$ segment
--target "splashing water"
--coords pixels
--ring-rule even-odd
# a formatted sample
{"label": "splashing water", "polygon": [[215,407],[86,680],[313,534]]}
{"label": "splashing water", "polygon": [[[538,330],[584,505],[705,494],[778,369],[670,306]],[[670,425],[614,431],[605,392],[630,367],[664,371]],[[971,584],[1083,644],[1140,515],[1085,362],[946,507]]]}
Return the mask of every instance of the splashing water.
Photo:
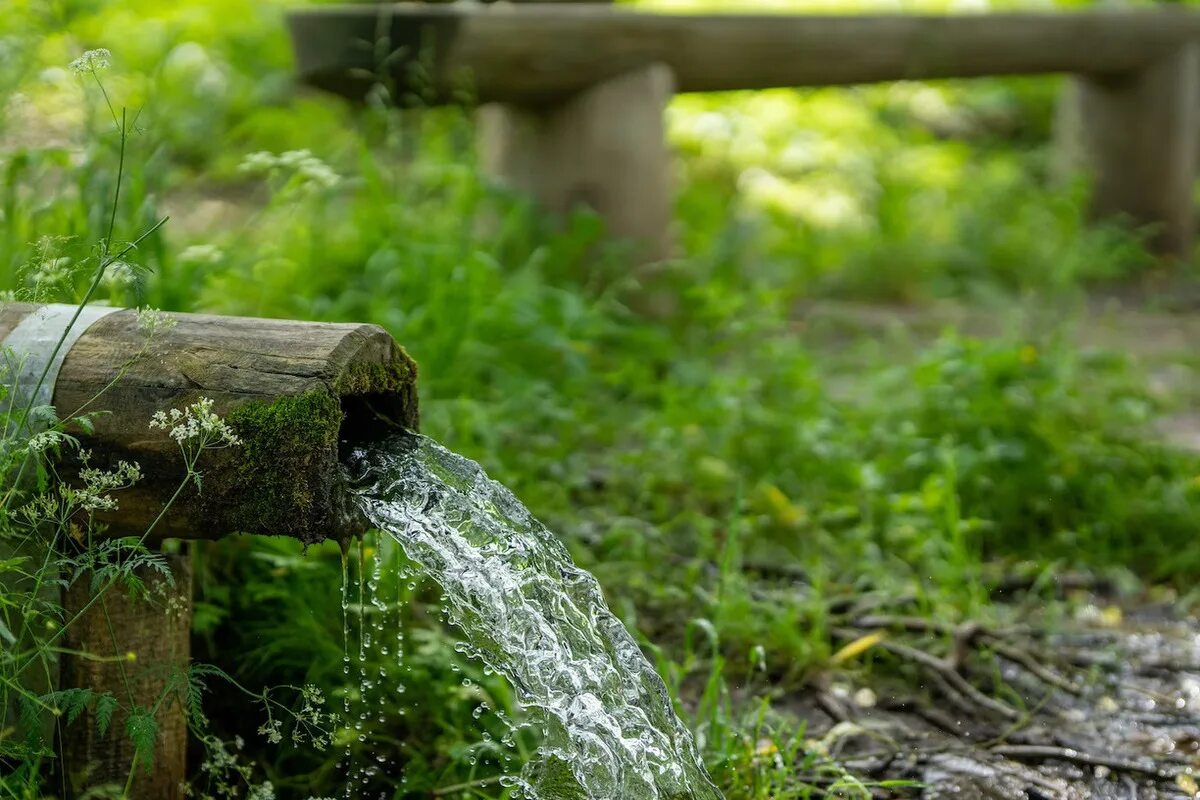
{"label": "splashing water", "polygon": [[574,565],[564,545],[504,487],[488,478],[478,465],[417,434],[403,434],[355,448],[345,459],[357,509],[377,528],[395,538],[408,556],[442,586],[451,621],[463,631],[471,653],[510,681],[521,705],[543,724],[545,735],[537,757],[516,784],[544,800],[564,796],[562,771],[565,767],[578,785],[564,792],[598,798],[719,800],[721,796],[704,771],[689,733],[674,713],[668,691],[627,630],[606,606],[596,578]]}

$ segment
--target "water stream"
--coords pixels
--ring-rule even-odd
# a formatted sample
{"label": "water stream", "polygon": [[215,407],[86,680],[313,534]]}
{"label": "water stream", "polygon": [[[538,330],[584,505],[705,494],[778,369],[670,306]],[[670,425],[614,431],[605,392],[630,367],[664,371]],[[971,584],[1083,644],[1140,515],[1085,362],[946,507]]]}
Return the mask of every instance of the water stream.
{"label": "water stream", "polygon": [[565,546],[504,487],[488,478],[478,465],[417,434],[403,434],[354,448],[345,460],[357,508],[373,526],[394,538],[409,557],[442,586],[450,619],[461,630],[471,653],[511,682],[520,704],[545,731],[537,756],[512,783],[533,797],[549,800],[582,795],[589,798],[720,800],[721,796],[704,771],[691,736],[674,713],[667,688],[624,626],[607,607],[596,579],[573,563]]}

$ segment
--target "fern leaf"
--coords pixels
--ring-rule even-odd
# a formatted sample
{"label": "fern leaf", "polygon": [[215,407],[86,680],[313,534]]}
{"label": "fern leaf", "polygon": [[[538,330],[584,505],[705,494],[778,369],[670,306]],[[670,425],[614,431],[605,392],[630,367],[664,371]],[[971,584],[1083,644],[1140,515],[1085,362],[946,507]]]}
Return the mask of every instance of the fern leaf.
{"label": "fern leaf", "polygon": [[74,690],[65,704],[65,709],[67,724],[72,724],[88,706],[92,701],[94,697],[94,692],[87,688]]}
{"label": "fern leaf", "polygon": [[19,712],[20,724],[25,733],[26,744],[30,749],[39,750],[43,744],[41,717],[41,710],[37,702],[30,698],[22,696],[19,700]]}
{"label": "fern leaf", "polygon": [[153,768],[154,753],[158,732],[158,723],[150,709],[135,706],[131,711],[126,723],[126,734],[134,746],[134,762],[141,765],[148,774]]}
{"label": "fern leaf", "polygon": [[105,692],[97,697],[95,703],[95,714],[98,731],[102,737],[106,734],[111,723],[113,715],[118,705],[117,698],[110,692]]}

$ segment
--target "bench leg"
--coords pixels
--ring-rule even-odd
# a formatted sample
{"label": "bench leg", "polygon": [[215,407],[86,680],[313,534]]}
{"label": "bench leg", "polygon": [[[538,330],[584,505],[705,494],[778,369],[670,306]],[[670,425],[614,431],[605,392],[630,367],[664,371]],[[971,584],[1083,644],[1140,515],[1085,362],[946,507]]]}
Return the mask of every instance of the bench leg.
{"label": "bench leg", "polygon": [[1149,245],[1159,255],[1187,259],[1191,254],[1195,222],[1193,193],[1197,174],[1197,140],[1200,136],[1200,54],[1195,44],[1167,54],[1141,72],[1108,76],[1075,76],[1072,88],[1077,115],[1079,158],[1093,179],[1092,212],[1099,217],[1125,217],[1149,228]]}
{"label": "bench leg", "polygon": [[668,66],[652,65],[608,80],[547,109],[532,109],[493,104],[480,109],[481,159],[484,170],[511,187],[530,193],[549,213],[563,215],[585,205],[600,215],[610,236],[630,242],[640,263],[649,263],[670,257],[672,204],[670,156],[665,140],[664,111],[673,94],[674,78]]}

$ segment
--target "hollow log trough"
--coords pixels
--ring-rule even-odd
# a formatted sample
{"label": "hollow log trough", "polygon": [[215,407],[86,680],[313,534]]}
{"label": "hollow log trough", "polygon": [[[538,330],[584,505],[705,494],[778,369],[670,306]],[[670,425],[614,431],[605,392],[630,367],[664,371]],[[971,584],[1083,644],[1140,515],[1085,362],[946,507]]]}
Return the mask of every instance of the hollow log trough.
{"label": "hollow log trough", "polygon": [[1189,257],[1194,230],[1193,196],[1200,126],[1200,14],[1179,8],[935,15],[660,14],[617,8],[607,4],[403,3],[323,6],[292,11],[288,17],[300,76],[308,84],[357,99],[384,80],[397,98],[417,98],[416,104],[456,102],[468,98],[480,102],[481,159],[487,170],[559,214],[587,204],[606,221],[609,234],[633,242],[643,263],[671,256],[671,163],[664,136],[663,111],[674,93],[849,85],[886,81],[1061,73],[1072,76],[1067,95],[1076,124],[1068,135],[1080,169],[1093,178],[1092,210],[1097,217],[1120,217],[1147,228],[1149,245],[1165,257]]}
{"label": "hollow log trough", "polygon": [[[52,404],[62,420],[96,410],[93,430],[69,429],[91,454],[89,466],[104,469],[126,460],[141,466],[142,479],[114,495],[120,507],[94,514],[102,536],[137,537],[156,547],[168,543],[173,582],[144,574],[155,602],[130,598],[119,587],[98,596],[86,577],[74,581],[58,598],[66,620],[76,619],[63,632],[57,685],[112,692],[124,704],[150,707],[190,660],[191,571],[186,540],[209,540],[240,533],[284,535],[312,544],[327,538],[343,539],[365,532],[367,525],[347,508],[339,465],[339,448],[418,424],[415,363],[382,327],[364,324],[336,324],[184,314],[171,315],[172,325],[147,334],[136,311],[96,307],[46,306],[0,304],[0,340],[4,343],[11,408]],[[102,735],[90,712],[59,731],[60,774],[67,796],[81,795],[87,785],[124,785],[135,755],[121,710]],[[187,407],[205,397],[242,442],[235,446],[207,451],[201,455],[202,484],[187,481],[182,452],[168,432],[148,426],[154,414]],[[183,798],[188,733],[182,704],[171,702],[160,707],[153,771],[135,776],[131,800]],[[82,463],[72,450],[56,466],[63,480],[76,482]]]}

